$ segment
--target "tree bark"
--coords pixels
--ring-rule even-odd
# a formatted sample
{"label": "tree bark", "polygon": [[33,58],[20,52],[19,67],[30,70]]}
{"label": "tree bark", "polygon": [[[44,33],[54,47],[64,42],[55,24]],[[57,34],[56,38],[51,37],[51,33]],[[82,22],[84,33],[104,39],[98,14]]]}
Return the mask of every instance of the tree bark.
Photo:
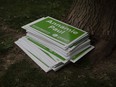
{"label": "tree bark", "polygon": [[91,52],[88,57],[91,59],[93,59],[95,61],[103,59],[108,57],[111,56],[112,52],[115,50],[116,46],[116,1],[114,0],[74,0],[72,6],[68,15],[66,19],[66,22],[74,26],[84,30],[88,32],[89,32],[90,36],[91,41],[92,39],[92,44],[96,46],[95,47],[94,51]]}

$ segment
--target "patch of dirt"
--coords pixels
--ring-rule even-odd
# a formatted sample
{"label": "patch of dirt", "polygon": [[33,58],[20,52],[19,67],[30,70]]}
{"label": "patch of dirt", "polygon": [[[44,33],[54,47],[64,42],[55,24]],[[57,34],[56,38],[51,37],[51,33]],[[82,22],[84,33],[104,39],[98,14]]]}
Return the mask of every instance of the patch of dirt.
{"label": "patch of dirt", "polygon": [[[0,77],[3,75],[10,65],[11,65],[17,62],[18,61],[19,61],[23,59],[25,54],[14,44],[13,43],[13,47],[8,50],[7,52],[3,53],[0,54]],[[19,30],[12,29],[7,26],[6,27],[3,23],[2,25],[1,23],[0,28],[4,35],[3,38],[6,37],[6,38],[10,36],[10,38],[11,36],[13,41],[19,40],[17,39],[21,37],[25,35],[23,33],[18,31]]]}
{"label": "patch of dirt", "polygon": [[92,70],[91,71],[90,76],[94,76],[93,77],[98,79],[107,80],[111,81],[112,78],[115,78],[116,80],[116,77],[112,77],[111,79],[110,75],[114,75],[112,76],[116,75],[116,48],[109,57],[106,57],[106,59],[102,59],[102,60],[98,62],[94,65]]}

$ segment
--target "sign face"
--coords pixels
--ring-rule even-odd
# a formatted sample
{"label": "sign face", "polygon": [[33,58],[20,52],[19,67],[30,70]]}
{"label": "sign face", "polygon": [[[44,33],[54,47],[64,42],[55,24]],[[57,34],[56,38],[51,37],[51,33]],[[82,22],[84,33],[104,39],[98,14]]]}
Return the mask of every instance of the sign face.
{"label": "sign face", "polygon": [[46,17],[46,18],[40,21],[35,23],[30,26],[31,27],[37,30],[49,38],[51,38],[56,41],[60,43],[60,42],[64,44],[68,44],[77,39],[83,36],[86,32],[77,28],[74,27],[62,22],[50,17]]}

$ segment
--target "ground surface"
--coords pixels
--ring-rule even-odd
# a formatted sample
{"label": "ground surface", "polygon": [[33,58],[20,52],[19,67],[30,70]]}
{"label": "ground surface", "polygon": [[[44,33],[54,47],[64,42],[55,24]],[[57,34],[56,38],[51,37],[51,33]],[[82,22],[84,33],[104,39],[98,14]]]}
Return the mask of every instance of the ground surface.
{"label": "ground surface", "polygon": [[[19,38],[25,35],[25,31],[20,28],[21,26],[26,24],[39,18],[45,16],[51,16],[61,20],[63,20],[67,14],[69,8],[70,8],[72,0],[0,0],[0,87],[51,87],[116,87],[116,55],[115,57],[116,50],[111,57],[99,62],[95,65],[91,65],[90,60],[85,57],[76,63],[74,64],[70,64],[65,67],[59,71],[57,72],[51,72],[47,73],[47,74],[36,65],[21,49],[14,44],[14,40],[15,41]],[[87,54],[90,55],[90,54],[91,53]]]}

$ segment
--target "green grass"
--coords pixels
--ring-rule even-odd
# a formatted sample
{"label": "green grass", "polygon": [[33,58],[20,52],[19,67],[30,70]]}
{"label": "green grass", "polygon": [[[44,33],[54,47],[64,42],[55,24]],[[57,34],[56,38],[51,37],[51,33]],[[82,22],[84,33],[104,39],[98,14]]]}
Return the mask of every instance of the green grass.
{"label": "green grass", "polygon": [[9,49],[13,47],[14,39],[13,41],[13,36],[10,34],[3,34],[5,33],[1,31],[0,34],[0,53],[4,53],[8,51]]}
{"label": "green grass", "polygon": [[44,16],[50,16],[54,17],[58,19],[62,19],[60,18],[64,17],[64,14],[68,9],[69,8],[72,1],[73,0],[48,0],[50,1],[46,0],[27,0],[29,1],[25,0],[0,0],[0,17],[2,20],[2,21],[6,23],[11,27],[19,28],[19,30],[21,26],[35,20],[36,19],[37,19]]}

